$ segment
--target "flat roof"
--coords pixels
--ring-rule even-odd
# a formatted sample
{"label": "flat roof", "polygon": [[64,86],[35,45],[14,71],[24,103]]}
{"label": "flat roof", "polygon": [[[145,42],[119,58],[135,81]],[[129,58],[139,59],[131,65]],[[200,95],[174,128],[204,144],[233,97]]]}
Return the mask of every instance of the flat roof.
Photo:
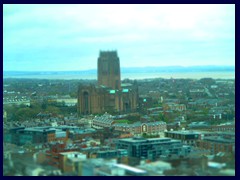
{"label": "flat roof", "polygon": [[31,128],[27,128],[22,131],[28,131],[41,132],[45,132],[56,131],[56,129],[39,129]]}
{"label": "flat roof", "polygon": [[111,94],[115,94],[116,90],[110,90],[109,93]]}
{"label": "flat roof", "polygon": [[129,89],[123,89],[122,92],[129,92]]}
{"label": "flat roof", "polygon": [[199,134],[201,133],[192,131],[185,130],[183,131],[168,131],[165,133],[179,134],[184,134],[182,135],[190,134],[188,135],[192,134],[196,134],[194,135]]}
{"label": "flat roof", "polygon": [[132,84],[130,83],[122,83],[121,86],[122,87],[132,86]]}
{"label": "flat roof", "polygon": [[136,173],[146,173],[147,171],[133,167],[123,164],[114,164],[115,168],[116,167],[122,168]]}
{"label": "flat roof", "polygon": [[205,140],[208,141],[214,142],[221,143],[219,142],[224,143],[234,143],[235,145],[235,138],[233,139],[229,139],[221,137],[215,136],[209,136],[211,137],[206,137],[202,140],[205,141]]}
{"label": "flat roof", "polygon": [[170,140],[172,142],[177,142],[180,140],[176,140],[169,138],[161,137],[163,138],[145,138],[147,139],[140,137],[135,137],[133,138],[129,138],[119,139],[119,141],[124,142],[147,142],[145,143],[150,142],[150,143],[155,141],[157,140],[158,141],[163,141]]}
{"label": "flat roof", "polygon": [[77,151],[72,151],[70,152],[63,152],[59,154],[65,155],[72,154],[77,154],[82,155],[84,154]]}

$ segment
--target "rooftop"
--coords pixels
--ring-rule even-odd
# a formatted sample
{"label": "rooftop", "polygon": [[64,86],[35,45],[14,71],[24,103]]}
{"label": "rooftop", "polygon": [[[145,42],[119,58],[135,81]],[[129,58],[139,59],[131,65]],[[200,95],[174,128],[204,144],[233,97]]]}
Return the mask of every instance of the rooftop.
{"label": "rooftop", "polygon": [[180,142],[179,140],[175,140],[170,138],[164,138],[166,137],[162,138],[150,138],[146,139],[142,137],[132,137],[134,138],[129,138],[119,139],[120,142],[127,142],[136,143],[140,142],[143,143],[147,143],[162,142]]}
{"label": "rooftop", "polygon": [[209,136],[211,137],[206,137],[205,136],[204,141],[208,141],[220,143],[232,143],[230,144],[234,143],[235,145],[235,138],[231,139],[229,138],[225,138],[217,136]]}
{"label": "rooftop", "polygon": [[114,164],[115,167],[117,167],[131,171],[135,172],[136,173],[148,173],[144,170],[133,167],[123,164]]}
{"label": "rooftop", "polygon": [[197,135],[201,133],[192,131],[185,130],[181,130],[179,131],[168,131],[168,133],[176,134],[180,134],[184,135],[188,134],[189,135]]}
{"label": "rooftop", "polygon": [[123,89],[122,92],[129,92],[129,89]]}
{"label": "rooftop", "polygon": [[59,154],[64,155],[74,154],[81,155],[83,154],[77,151],[72,151],[70,152],[63,152]]}
{"label": "rooftop", "polygon": [[133,85],[130,83],[123,83],[122,82],[121,87],[128,87]]}

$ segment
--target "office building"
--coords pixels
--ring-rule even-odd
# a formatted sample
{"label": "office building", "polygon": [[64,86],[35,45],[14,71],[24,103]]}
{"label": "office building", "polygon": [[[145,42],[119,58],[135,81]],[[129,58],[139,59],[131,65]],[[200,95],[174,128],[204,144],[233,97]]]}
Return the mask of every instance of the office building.
{"label": "office building", "polygon": [[[169,138],[151,138],[147,139],[140,137],[133,137],[135,138],[131,138],[119,139],[116,143],[116,147],[119,149],[127,149],[128,151],[128,156],[131,157],[143,158],[152,160],[156,160],[158,158],[163,155],[166,156],[176,155],[181,156],[179,155],[186,156],[189,152],[190,154],[190,147],[186,146],[183,146],[180,140],[176,140]],[[186,148],[188,148],[187,150],[186,152]]]}

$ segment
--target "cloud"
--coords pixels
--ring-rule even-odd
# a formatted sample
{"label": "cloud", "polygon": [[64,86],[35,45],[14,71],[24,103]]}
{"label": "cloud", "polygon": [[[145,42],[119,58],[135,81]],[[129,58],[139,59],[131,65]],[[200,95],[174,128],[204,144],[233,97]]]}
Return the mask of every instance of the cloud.
{"label": "cloud", "polygon": [[[179,65],[184,64],[189,65],[198,63],[207,65],[211,61],[215,63],[234,65],[235,21],[235,12],[234,5],[218,5],[214,4],[188,5],[174,5],[170,4],[150,5],[141,4],[137,5],[30,5],[13,5],[9,4],[3,6],[3,33],[4,69],[9,70],[17,69],[21,70],[40,69],[38,68],[53,70],[69,70],[79,68],[79,69],[96,68],[96,61],[99,49],[118,49],[122,66],[146,66],[150,63],[154,63],[159,66],[168,64],[175,65]],[[47,67],[40,64],[44,61],[50,63]],[[204,60],[199,60],[204,53]],[[82,65],[76,66],[77,61]],[[213,59],[220,59],[219,63]],[[90,63],[83,63],[86,59]]]}

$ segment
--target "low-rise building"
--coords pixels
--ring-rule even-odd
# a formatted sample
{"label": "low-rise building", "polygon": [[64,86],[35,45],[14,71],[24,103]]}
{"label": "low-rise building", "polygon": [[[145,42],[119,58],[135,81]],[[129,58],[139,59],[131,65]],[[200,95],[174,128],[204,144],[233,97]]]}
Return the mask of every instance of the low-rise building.
{"label": "low-rise building", "polygon": [[190,122],[192,123],[188,124],[188,128],[193,129],[210,129],[211,127],[208,122],[200,121],[202,122]]}
{"label": "low-rise building", "polygon": [[139,168],[134,167],[123,164],[118,164],[116,160],[115,159],[107,160],[106,160],[99,158],[95,159],[91,159],[85,163],[84,162],[82,170],[83,174],[81,175],[86,176],[143,176],[147,175],[147,171],[143,170]]}
{"label": "low-rise building", "polygon": [[59,167],[63,173],[75,173],[80,176],[82,175],[82,166],[85,161],[86,161],[87,157],[86,155],[76,151],[72,151],[68,152],[65,152],[59,153]]}
{"label": "low-rise building", "polygon": [[162,155],[181,155],[183,156],[188,155],[184,153],[190,153],[190,149],[187,151],[183,150],[183,146],[180,140],[176,140],[169,138],[153,138],[145,139],[141,137],[133,137],[135,138],[131,138],[119,139],[116,143],[116,147],[119,149],[127,149],[128,151],[128,156],[133,157],[150,159],[151,160],[155,160],[161,156]]}
{"label": "low-rise building", "polygon": [[218,152],[222,152],[235,153],[235,133],[230,133],[231,132],[227,133],[223,133],[219,134],[216,136],[212,136],[206,137],[198,142],[198,146],[203,149],[207,149],[210,150],[211,154],[217,154]]}
{"label": "low-rise building", "polygon": [[147,122],[141,123],[143,122],[138,122],[131,124],[123,123],[115,124],[113,125],[114,129],[118,131],[129,132],[133,134],[134,135],[146,133],[147,134],[154,134],[158,135],[162,133],[166,130],[166,123],[161,121],[158,121],[154,122]]}
{"label": "low-rise building", "polygon": [[138,166],[136,167],[139,168],[143,170],[147,171],[149,176],[162,176],[164,175],[164,171],[172,169],[171,163],[162,161],[159,161],[147,163],[144,161]]}
{"label": "low-rise building", "polygon": [[63,168],[62,161],[64,160],[63,157],[60,160],[61,153],[68,152],[75,152],[79,150],[79,147],[74,145],[71,145],[67,146],[66,143],[59,141],[61,142],[52,142],[48,145],[50,146],[48,150],[45,151],[46,161],[47,164],[51,166],[59,168]]}
{"label": "low-rise building", "polygon": [[196,145],[196,141],[200,139],[201,136],[199,132],[190,131],[186,130],[182,130],[178,131],[166,131],[165,133],[165,137],[169,137],[169,138],[181,140],[182,143],[195,146]]}
{"label": "low-rise building", "polygon": [[59,103],[63,103],[63,105],[68,106],[73,106],[77,105],[77,98],[60,98],[56,99],[56,102]]}
{"label": "low-rise building", "polygon": [[97,128],[111,127],[114,123],[113,116],[109,115],[111,114],[106,113],[105,114],[101,116],[97,116],[93,119],[92,123],[92,127]]}
{"label": "low-rise building", "polygon": [[222,132],[227,131],[235,131],[235,124],[224,124],[220,125],[216,125],[211,127],[211,130],[214,131],[218,131]]}
{"label": "low-rise building", "polygon": [[19,106],[21,105],[30,106],[31,102],[30,104],[30,98],[28,97],[19,97],[15,96],[17,97],[8,97],[3,99],[3,105],[15,105]]}
{"label": "low-rise building", "polygon": [[70,130],[69,133],[69,139],[70,137],[73,141],[80,140],[81,140],[87,137],[91,137],[95,135],[96,134],[96,130],[91,128],[87,128],[85,129],[80,129]]}
{"label": "low-rise building", "polygon": [[116,150],[110,150],[98,151],[97,154],[97,158],[102,158],[106,159],[107,157],[107,159],[112,158],[120,158],[125,157],[129,154],[128,153],[126,149],[118,149]]}
{"label": "low-rise building", "polygon": [[6,133],[4,141],[18,145],[23,145],[28,143],[33,144],[46,143],[54,141],[67,141],[68,137],[68,132],[67,130],[65,131],[61,129],[54,128],[49,126],[50,127],[36,127],[28,128],[22,127],[14,128],[10,129],[8,133]]}
{"label": "low-rise building", "polygon": [[164,105],[164,109],[166,110],[179,111],[185,111],[186,109],[186,105],[184,104],[171,103],[167,103]]}

